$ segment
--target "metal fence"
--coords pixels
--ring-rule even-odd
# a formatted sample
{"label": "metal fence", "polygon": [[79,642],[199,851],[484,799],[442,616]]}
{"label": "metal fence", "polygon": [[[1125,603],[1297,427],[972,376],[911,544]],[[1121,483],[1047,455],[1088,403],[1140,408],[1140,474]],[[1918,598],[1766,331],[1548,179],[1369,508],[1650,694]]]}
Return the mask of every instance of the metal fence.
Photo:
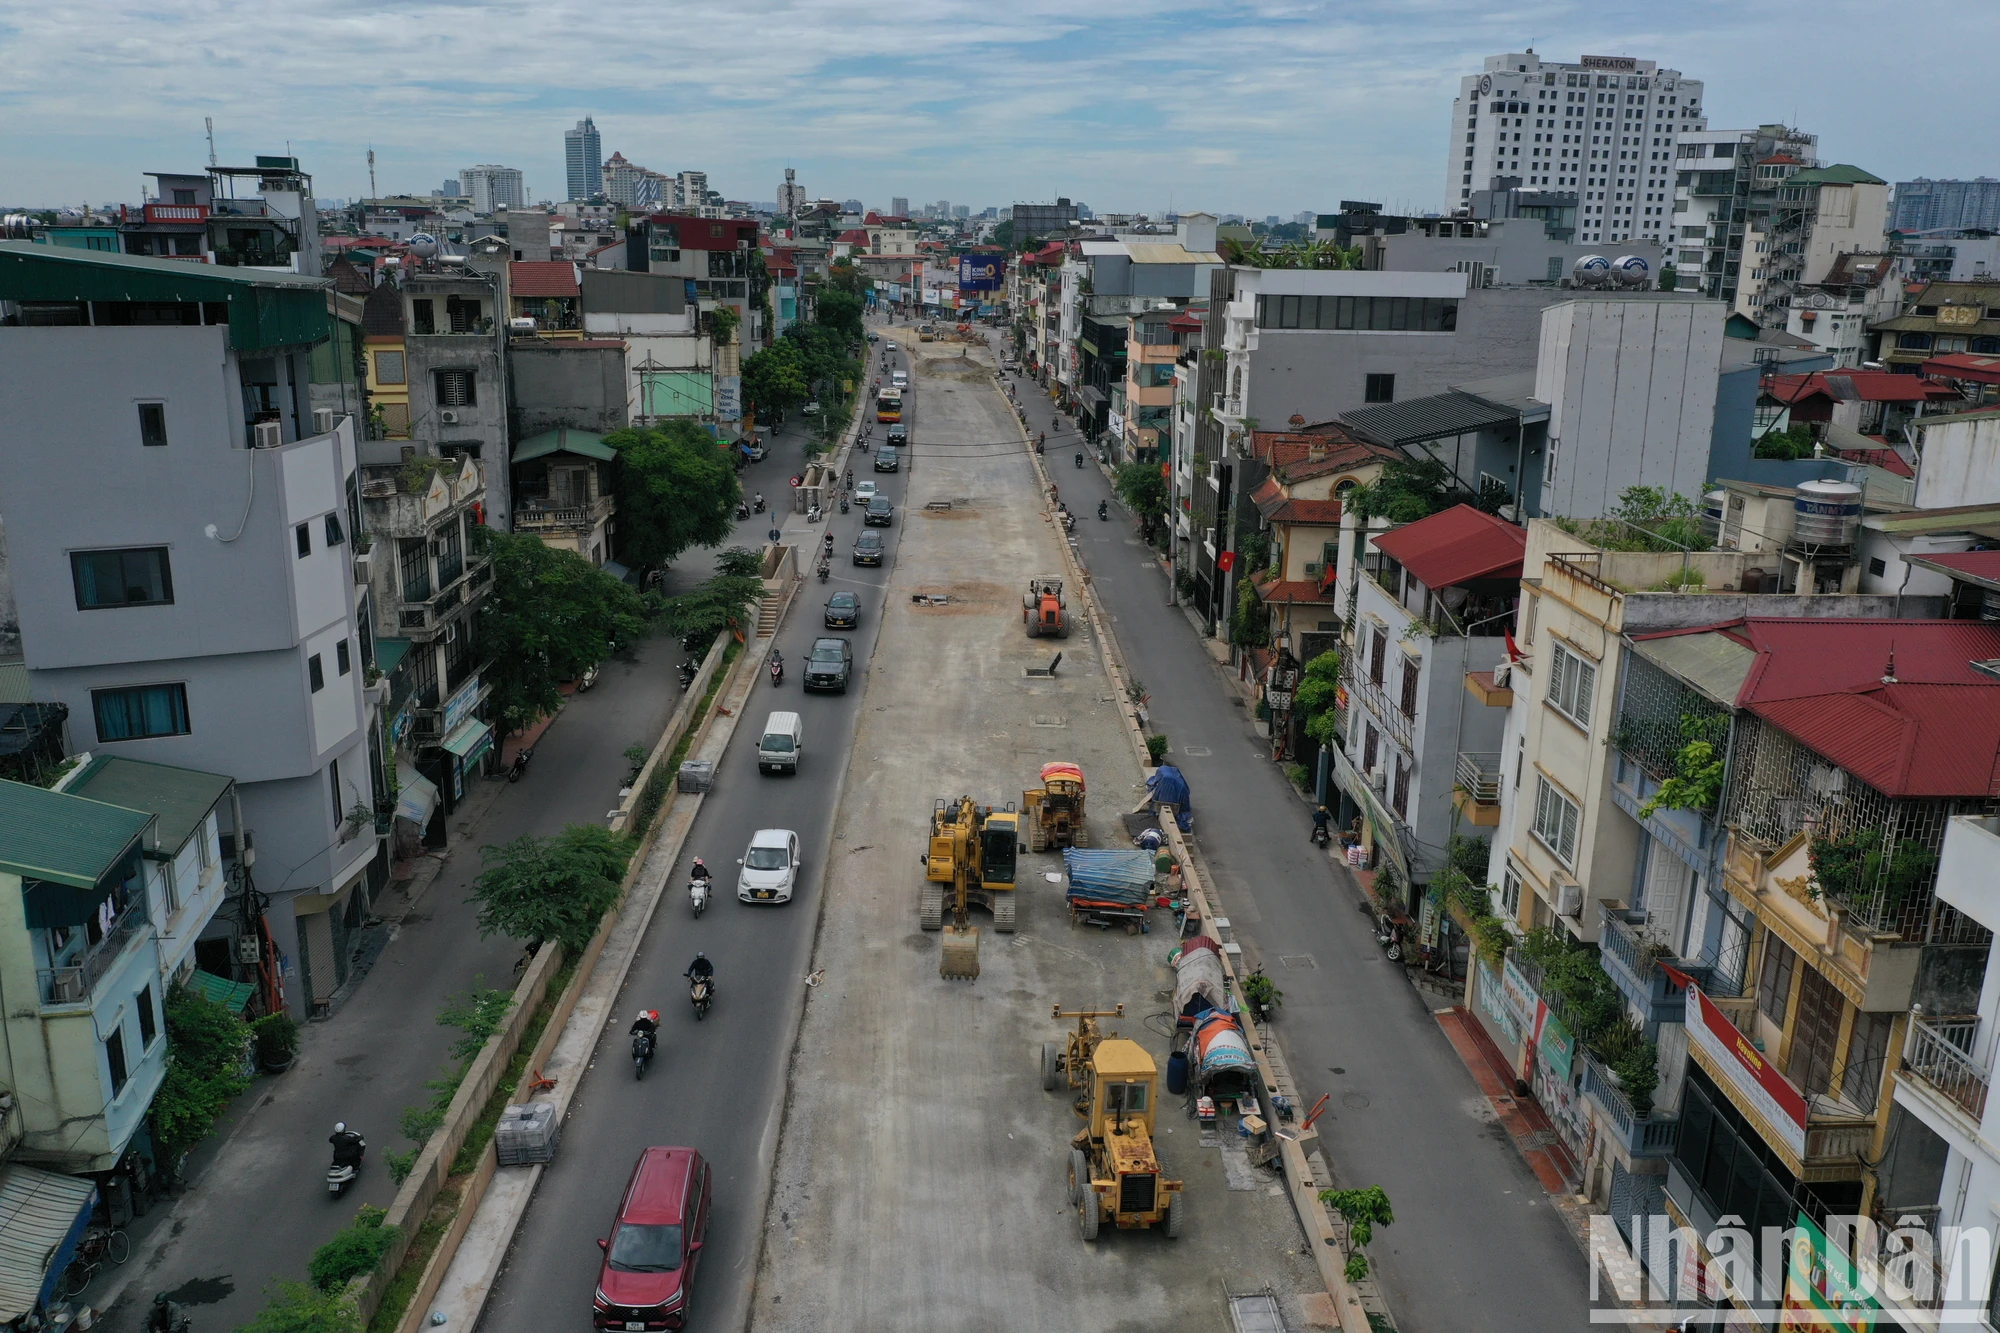
{"label": "metal fence", "polygon": [[1730,742],[1731,711],[1634,652],[1627,652],[1618,721],[1612,737],[1613,744],[1633,759],[1656,781],[1676,775],[1680,750],[1693,741],[1707,741],[1722,755]]}

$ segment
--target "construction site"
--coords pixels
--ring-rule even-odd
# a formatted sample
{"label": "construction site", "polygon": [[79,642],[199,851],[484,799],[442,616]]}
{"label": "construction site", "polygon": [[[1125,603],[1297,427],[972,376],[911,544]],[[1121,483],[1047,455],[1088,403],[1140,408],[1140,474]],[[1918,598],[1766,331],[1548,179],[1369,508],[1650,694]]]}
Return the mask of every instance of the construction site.
{"label": "construction site", "polygon": [[1122,817],[1148,795],[1090,624],[1070,590],[1054,610],[1064,638],[1037,641],[1046,590],[1037,571],[1062,568],[1060,542],[1012,411],[993,383],[983,347],[936,346],[942,376],[926,373],[933,347],[895,329],[914,363],[917,414],[903,532],[866,681],[863,717],[847,763],[811,964],[815,977],[794,1056],[752,1305],[753,1328],[817,1333],[825,1328],[1231,1328],[1230,1297],[1266,1294],[1295,1330],[1323,1325],[1329,1315],[1320,1276],[1277,1173],[1254,1163],[1232,1120],[1204,1127],[1167,1084],[1176,1004],[1176,916],[1155,903],[1150,855],[1136,851]]}

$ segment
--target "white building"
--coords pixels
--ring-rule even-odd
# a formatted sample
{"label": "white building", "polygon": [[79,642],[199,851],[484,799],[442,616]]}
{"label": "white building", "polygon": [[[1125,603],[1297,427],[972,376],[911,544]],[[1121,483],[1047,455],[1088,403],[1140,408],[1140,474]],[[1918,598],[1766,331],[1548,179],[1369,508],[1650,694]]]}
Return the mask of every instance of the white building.
{"label": "white building", "polygon": [[1641,238],[1659,241],[1671,236],[1675,152],[1681,136],[1704,129],[1703,84],[1649,60],[1585,55],[1577,62],[1547,62],[1531,51],[1487,57],[1482,73],[1465,76],[1453,107],[1447,153],[1446,208],[1465,207],[1474,190],[1504,189],[1507,183],[1575,188],[1580,193],[1576,239],[1588,244]]}
{"label": "white building", "polygon": [[519,169],[491,164],[484,164],[463,169],[458,181],[465,195],[471,199],[471,206],[475,214],[489,216],[499,211],[523,208],[527,202],[523,174]]}
{"label": "white building", "polygon": [[808,202],[804,188],[796,183],[796,170],[788,167],[784,172],[784,180],[778,188],[776,203],[776,214],[782,218],[795,217],[807,207]]}

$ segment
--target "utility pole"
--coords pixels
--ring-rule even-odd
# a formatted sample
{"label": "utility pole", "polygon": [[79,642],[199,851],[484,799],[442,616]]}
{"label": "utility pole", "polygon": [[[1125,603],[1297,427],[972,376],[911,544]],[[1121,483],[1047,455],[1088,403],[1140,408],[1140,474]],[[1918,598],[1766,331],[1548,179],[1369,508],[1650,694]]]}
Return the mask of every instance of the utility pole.
{"label": "utility pole", "polygon": [[375,168],[375,154],[371,145],[367,152],[367,162],[370,181],[370,200],[380,198],[377,192]]}
{"label": "utility pole", "polygon": [[215,148],[212,117],[205,117],[205,124],[208,149],[208,162],[211,168],[218,165],[218,159]]}

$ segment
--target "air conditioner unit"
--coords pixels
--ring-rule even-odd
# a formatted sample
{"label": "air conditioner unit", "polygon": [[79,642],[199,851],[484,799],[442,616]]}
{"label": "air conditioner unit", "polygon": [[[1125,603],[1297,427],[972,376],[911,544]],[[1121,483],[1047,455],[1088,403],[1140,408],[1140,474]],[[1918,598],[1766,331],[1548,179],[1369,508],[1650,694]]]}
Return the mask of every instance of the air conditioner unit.
{"label": "air conditioner unit", "polygon": [[253,447],[262,449],[279,447],[283,444],[281,423],[275,421],[255,423],[253,427]]}
{"label": "air conditioner unit", "polygon": [[316,408],[313,413],[315,434],[329,434],[333,432],[337,415],[332,408]]}
{"label": "air conditioner unit", "polygon": [[1388,776],[1386,770],[1378,769],[1369,774],[1370,786],[1377,796],[1386,796],[1388,781]]}
{"label": "air conditioner unit", "polygon": [[1583,893],[1581,885],[1573,881],[1560,881],[1555,884],[1556,896],[1556,910],[1558,915],[1575,918],[1581,916]]}
{"label": "air conditioner unit", "polygon": [[455,411],[449,410],[444,410],[440,412],[440,419],[443,424],[450,425],[455,425],[459,424],[460,418],[460,414]]}
{"label": "air conditioner unit", "polygon": [[353,562],[353,575],[356,585],[367,586],[371,580],[371,560],[369,555],[357,555]]}

